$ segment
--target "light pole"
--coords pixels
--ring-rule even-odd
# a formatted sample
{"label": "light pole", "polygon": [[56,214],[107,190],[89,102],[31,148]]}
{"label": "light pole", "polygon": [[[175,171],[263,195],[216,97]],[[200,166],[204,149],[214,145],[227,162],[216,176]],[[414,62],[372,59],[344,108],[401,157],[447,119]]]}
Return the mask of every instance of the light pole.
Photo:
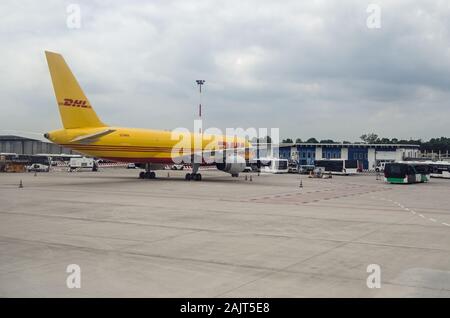
{"label": "light pole", "polygon": [[[201,121],[202,117],[202,101],[201,97],[202,89],[202,85],[204,85],[205,81],[206,80],[196,80],[196,82],[199,87],[199,118]],[[199,129],[199,133],[202,133],[201,128]]]}

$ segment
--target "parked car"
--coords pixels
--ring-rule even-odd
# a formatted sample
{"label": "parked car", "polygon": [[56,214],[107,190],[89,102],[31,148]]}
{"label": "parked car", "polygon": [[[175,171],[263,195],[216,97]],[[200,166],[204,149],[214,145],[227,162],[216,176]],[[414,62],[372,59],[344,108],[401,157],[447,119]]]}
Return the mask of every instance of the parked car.
{"label": "parked car", "polygon": [[49,172],[50,168],[48,165],[46,165],[38,163],[35,163],[30,165],[26,168],[28,172]]}
{"label": "parked car", "polygon": [[289,164],[288,169],[288,173],[298,173],[298,168],[297,164]]}
{"label": "parked car", "polygon": [[253,170],[251,166],[246,166],[243,171],[244,173],[247,172],[252,172]]}
{"label": "parked car", "polygon": [[299,168],[298,172],[301,174],[308,174],[312,171],[314,171],[315,167],[314,165],[300,165]]}

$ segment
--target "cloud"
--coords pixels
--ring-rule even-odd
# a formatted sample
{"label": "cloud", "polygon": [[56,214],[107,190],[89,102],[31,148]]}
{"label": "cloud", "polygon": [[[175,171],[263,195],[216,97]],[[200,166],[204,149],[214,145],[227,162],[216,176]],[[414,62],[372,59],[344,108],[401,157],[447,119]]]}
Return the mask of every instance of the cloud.
{"label": "cloud", "polygon": [[0,73],[0,128],[45,131],[59,127],[60,123],[43,51],[47,49],[63,53],[97,112],[105,122],[116,125],[168,129],[179,127],[192,127],[197,112],[198,96],[195,79],[206,79],[203,100],[206,125],[220,127],[280,127],[281,137],[310,137],[355,140],[364,132],[373,131],[381,135],[403,138],[428,138],[448,134],[450,85],[450,7],[447,1],[377,1],[381,8],[381,29],[368,29],[366,25],[368,1],[349,0],[341,1],[200,1],[196,0],[156,1],[144,4],[137,0],[124,3],[119,1],[80,1],[82,28],[69,30],[66,25],[68,1],[1,1],[0,6],[0,42],[1,46]]}

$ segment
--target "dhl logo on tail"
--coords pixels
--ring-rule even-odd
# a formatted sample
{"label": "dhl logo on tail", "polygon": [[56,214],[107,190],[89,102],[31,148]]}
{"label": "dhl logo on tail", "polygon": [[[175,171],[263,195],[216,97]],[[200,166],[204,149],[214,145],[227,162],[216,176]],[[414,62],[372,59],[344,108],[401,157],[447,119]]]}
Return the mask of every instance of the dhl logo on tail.
{"label": "dhl logo on tail", "polygon": [[67,98],[66,99],[65,97],[64,102],[59,102],[57,103],[61,106],[78,107],[87,108],[91,108],[91,107],[86,100],[75,100]]}

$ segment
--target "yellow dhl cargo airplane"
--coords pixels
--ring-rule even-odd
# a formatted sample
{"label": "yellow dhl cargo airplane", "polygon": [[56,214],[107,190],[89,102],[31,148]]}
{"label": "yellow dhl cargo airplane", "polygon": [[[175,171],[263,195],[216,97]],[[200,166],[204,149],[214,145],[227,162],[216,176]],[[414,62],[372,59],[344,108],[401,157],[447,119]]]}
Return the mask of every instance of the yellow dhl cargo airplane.
{"label": "yellow dhl cargo airplane", "polygon": [[100,120],[94,110],[62,56],[56,53],[45,51],[46,56],[59,110],[64,128],[46,133],[44,137],[57,144],[93,157],[122,162],[136,163],[141,167],[145,167],[145,172],[141,172],[139,177],[143,179],[155,179],[155,174],[152,170],[163,169],[165,165],[176,163],[192,163],[193,172],[186,174],[185,180],[201,180],[201,176],[198,172],[199,166],[204,164],[215,165],[218,169],[236,176],[245,169],[246,162],[249,158],[249,152],[250,144],[245,139],[232,136],[212,135],[178,132],[175,139],[172,132],[167,131],[116,127],[108,126]]}

